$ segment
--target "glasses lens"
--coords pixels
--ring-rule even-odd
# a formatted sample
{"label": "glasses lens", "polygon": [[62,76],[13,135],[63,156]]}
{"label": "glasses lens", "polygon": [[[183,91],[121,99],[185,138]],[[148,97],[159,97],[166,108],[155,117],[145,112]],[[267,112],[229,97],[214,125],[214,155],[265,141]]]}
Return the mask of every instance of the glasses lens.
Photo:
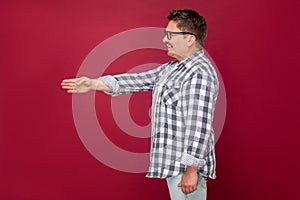
{"label": "glasses lens", "polygon": [[165,30],[164,33],[168,40],[172,39],[171,38],[171,33],[170,32]]}

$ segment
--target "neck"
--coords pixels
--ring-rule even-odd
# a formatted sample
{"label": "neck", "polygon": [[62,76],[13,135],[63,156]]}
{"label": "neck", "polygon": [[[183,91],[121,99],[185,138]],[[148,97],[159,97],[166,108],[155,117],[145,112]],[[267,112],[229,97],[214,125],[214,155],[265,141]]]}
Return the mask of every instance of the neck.
{"label": "neck", "polygon": [[189,51],[187,51],[184,55],[176,57],[176,58],[179,62],[180,63],[184,60],[188,58],[194,54],[202,49],[202,47],[198,48],[194,47],[195,48],[190,48]]}

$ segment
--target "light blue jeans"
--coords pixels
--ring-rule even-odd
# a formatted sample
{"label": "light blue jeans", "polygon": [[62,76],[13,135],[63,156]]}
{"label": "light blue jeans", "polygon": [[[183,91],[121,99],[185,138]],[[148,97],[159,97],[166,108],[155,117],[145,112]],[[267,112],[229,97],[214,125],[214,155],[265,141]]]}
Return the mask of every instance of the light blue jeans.
{"label": "light blue jeans", "polygon": [[181,187],[178,187],[178,185],[181,181],[182,177],[183,174],[179,174],[179,175],[172,177],[166,179],[167,181],[169,191],[171,199],[172,200],[206,200],[207,189],[206,182],[206,178],[200,175],[198,176],[199,178],[198,179],[197,190],[187,195],[182,192]]}

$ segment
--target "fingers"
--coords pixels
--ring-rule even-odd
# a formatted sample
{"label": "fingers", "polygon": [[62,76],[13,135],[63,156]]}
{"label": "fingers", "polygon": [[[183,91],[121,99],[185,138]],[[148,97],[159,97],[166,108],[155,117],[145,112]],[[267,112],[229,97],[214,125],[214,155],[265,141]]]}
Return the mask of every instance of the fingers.
{"label": "fingers", "polygon": [[197,189],[197,185],[188,185],[180,183],[179,182],[178,187],[181,187],[182,192],[185,194],[189,194],[193,192]]}
{"label": "fingers", "polygon": [[61,84],[62,87],[66,87],[75,86],[76,80],[77,79],[66,79],[62,81]]}
{"label": "fingers", "polygon": [[78,79],[79,78],[77,78],[74,78],[70,79],[65,79],[62,81],[62,85],[63,84],[75,83]]}
{"label": "fingers", "polygon": [[62,88],[67,90],[68,93],[75,93],[76,91],[76,84],[77,78],[72,78],[74,79],[64,79],[61,83]]}
{"label": "fingers", "polygon": [[185,187],[181,187],[183,193],[185,194],[189,194],[195,191],[196,189],[196,187],[194,186],[187,186]]}

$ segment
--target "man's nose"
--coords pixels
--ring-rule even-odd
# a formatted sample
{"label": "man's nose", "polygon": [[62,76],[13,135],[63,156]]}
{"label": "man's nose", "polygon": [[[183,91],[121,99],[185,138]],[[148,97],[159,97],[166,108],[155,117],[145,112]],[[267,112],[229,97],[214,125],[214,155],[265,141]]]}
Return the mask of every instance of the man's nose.
{"label": "man's nose", "polygon": [[168,40],[166,35],[165,34],[162,40],[164,42],[162,43],[166,43]]}

